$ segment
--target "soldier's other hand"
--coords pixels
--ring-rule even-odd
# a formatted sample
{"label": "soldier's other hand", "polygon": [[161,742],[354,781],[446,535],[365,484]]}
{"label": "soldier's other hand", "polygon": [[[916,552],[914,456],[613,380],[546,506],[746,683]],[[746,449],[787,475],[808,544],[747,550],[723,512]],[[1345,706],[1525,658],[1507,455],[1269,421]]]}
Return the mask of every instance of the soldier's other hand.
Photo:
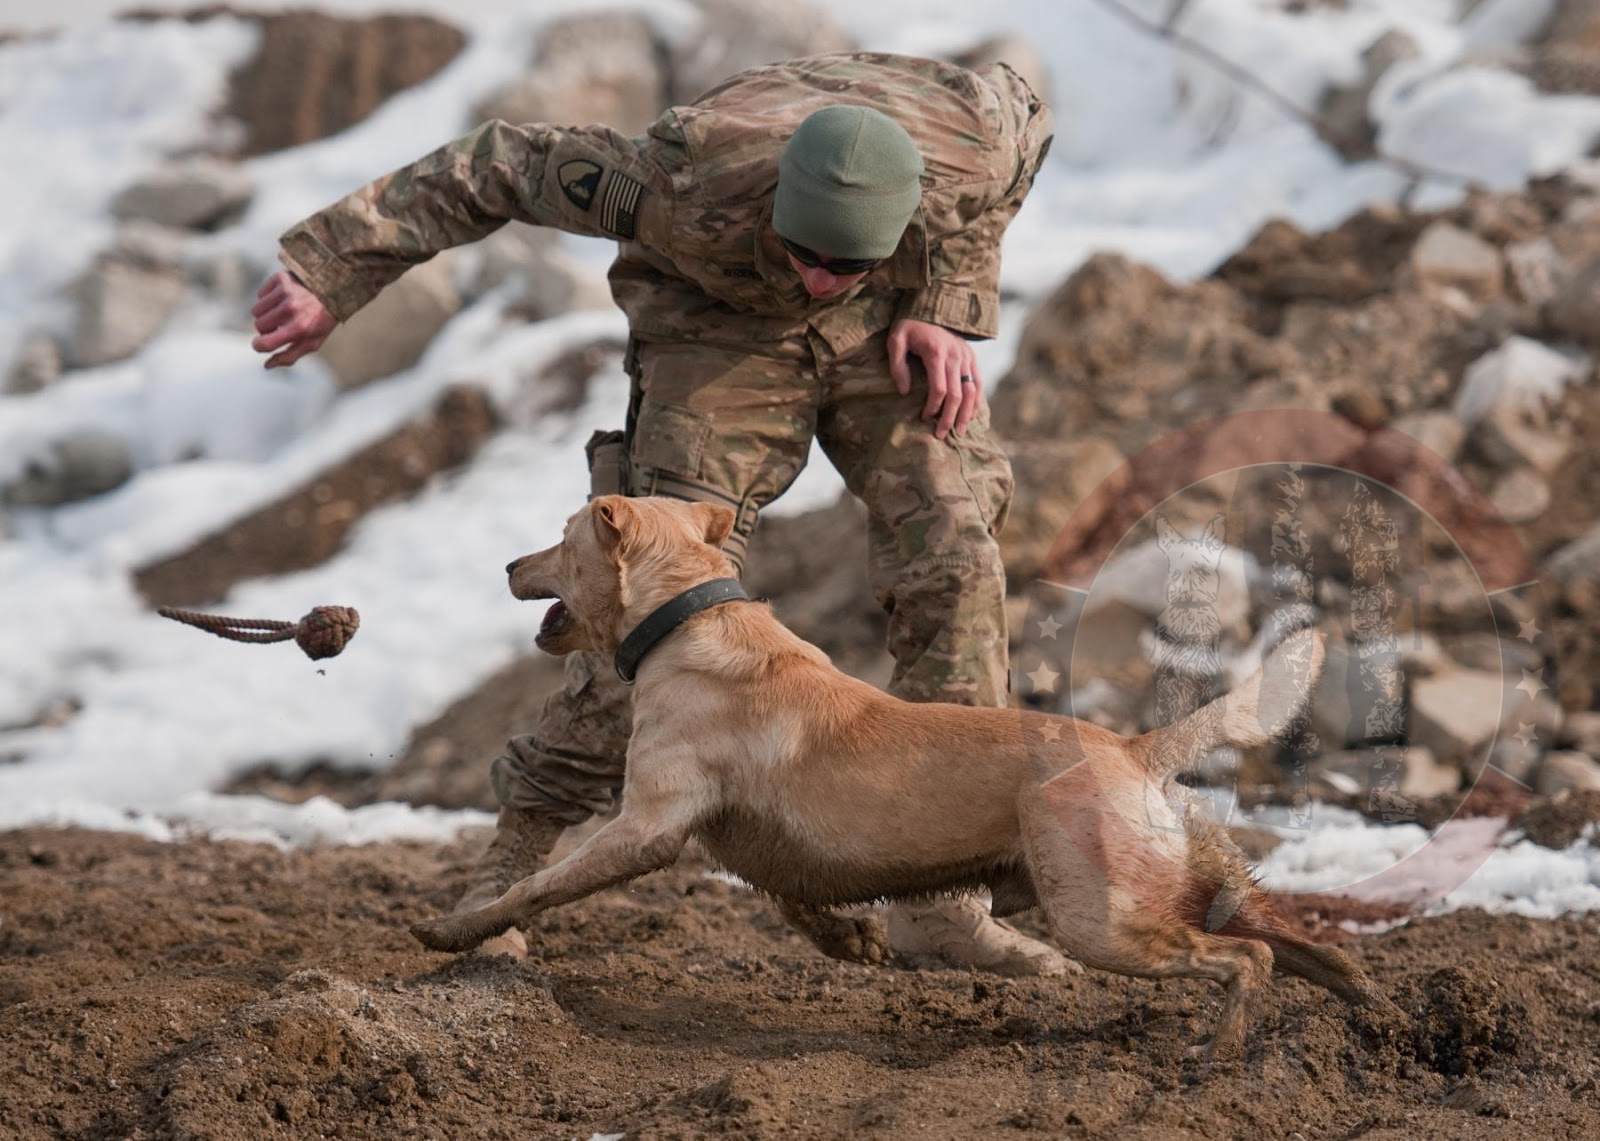
{"label": "soldier's other hand", "polygon": [[903,318],[891,327],[888,338],[888,349],[891,374],[901,395],[910,394],[912,382],[909,356],[915,356],[921,361],[928,381],[928,393],[921,412],[922,419],[936,419],[934,431],[937,438],[944,439],[952,429],[960,436],[984,404],[985,399],[981,375],[971,343],[955,333],[939,325]]}
{"label": "soldier's other hand", "polygon": [[288,272],[280,270],[269,277],[258,292],[256,302],[251,310],[257,335],[252,342],[252,348],[259,352],[273,353],[264,364],[264,368],[286,367],[319,348],[338,322],[317,297]]}

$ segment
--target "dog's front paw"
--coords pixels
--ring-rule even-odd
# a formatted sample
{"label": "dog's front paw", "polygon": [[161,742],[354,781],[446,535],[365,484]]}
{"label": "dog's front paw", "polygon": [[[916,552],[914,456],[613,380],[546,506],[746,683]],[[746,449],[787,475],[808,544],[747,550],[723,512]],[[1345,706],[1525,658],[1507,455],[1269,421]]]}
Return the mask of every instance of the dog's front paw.
{"label": "dog's front paw", "polygon": [[410,930],[413,936],[426,947],[432,950],[444,952],[464,952],[472,949],[482,942],[485,936],[477,933],[461,921],[461,916],[445,916],[436,919],[419,921],[411,925]]}

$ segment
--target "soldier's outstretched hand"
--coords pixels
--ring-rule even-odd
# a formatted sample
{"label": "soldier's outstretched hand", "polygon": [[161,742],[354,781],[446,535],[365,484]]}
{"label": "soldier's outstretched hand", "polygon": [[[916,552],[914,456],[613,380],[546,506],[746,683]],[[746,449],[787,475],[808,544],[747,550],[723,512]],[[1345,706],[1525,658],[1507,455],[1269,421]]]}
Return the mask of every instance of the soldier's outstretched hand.
{"label": "soldier's outstretched hand", "polygon": [[280,270],[269,277],[258,292],[252,311],[256,334],[251,346],[258,352],[273,353],[264,364],[264,368],[286,367],[319,348],[338,322],[314,294],[286,271]]}
{"label": "soldier's outstretched hand", "polygon": [[937,438],[944,439],[952,429],[960,436],[983,405],[985,398],[975,353],[970,342],[942,326],[904,318],[891,327],[887,343],[891,374],[901,395],[910,394],[912,384],[910,355],[922,361],[929,388],[921,413],[923,419],[936,419],[934,431]]}

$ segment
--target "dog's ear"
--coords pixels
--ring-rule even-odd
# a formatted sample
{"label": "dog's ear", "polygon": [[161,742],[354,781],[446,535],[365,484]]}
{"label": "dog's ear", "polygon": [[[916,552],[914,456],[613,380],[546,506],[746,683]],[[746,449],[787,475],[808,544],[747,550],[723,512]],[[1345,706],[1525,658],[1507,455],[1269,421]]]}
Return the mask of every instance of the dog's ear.
{"label": "dog's ear", "polygon": [[1225,514],[1217,513],[1207,524],[1200,537],[1200,541],[1207,547],[1214,547],[1219,549],[1225,545],[1225,537],[1227,520]]}
{"label": "dog's ear", "polygon": [[703,527],[704,541],[715,547],[720,547],[732,531],[736,515],[733,509],[723,505],[708,503],[696,503],[695,512]]}
{"label": "dog's ear", "polygon": [[1166,551],[1177,543],[1182,541],[1182,537],[1171,524],[1164,515],[1158,515],[1156,519],[1156,530],[1159,549]]}
{"label": "dog's ear", "polygon": [[591,515],[602,549],[609,554],[614,553],[622,547],[635,529],[637,521],[636,510],[626,497],[618,495],[609,495],[596,498],[591,505]]}

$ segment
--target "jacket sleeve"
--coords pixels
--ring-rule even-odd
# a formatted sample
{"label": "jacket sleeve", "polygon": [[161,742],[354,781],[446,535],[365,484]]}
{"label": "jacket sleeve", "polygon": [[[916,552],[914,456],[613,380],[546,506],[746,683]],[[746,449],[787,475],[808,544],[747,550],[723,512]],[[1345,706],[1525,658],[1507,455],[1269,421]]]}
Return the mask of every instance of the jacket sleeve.
{"label": "jacket sleeve", "polygon": [[493,119],[422,158],[375,181],[291,227],[280,238],[280,261],[317,295],[337,319],[344,322],[407,269],[448,248],[482,239],[511,220],[661,248],[670,232],[671,179],[658,154],[664,144],[652,136],[633,140],[604,127],[566,128],[541,124],[515,125]]}
{"label": "jacket sleeve", "polygon": [[1046,156],[1053,137],[1053,121],[1049,109],[1010,68],[998,64],[991,80],[1002,90],[1000,127],[988,176],[924,193],[923,208],[928,244],[930,284],[904,295],[896,317],[934,323],[973,339],[990,339],[998,334],[1000,256],[1002,235],[1024,200]]}

